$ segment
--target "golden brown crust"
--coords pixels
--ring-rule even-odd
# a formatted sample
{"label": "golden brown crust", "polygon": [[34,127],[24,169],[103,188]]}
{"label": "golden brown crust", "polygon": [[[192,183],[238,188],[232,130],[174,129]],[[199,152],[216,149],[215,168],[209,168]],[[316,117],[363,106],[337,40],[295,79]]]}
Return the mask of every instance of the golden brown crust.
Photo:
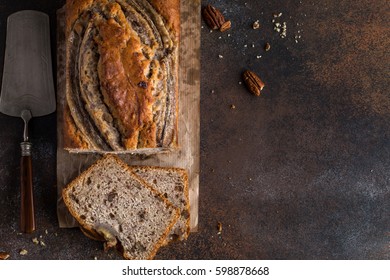
{"label": "golden brown crust", "polygon": [[95,0],[67,0],[66,3],[66,33],[64,34],[68,35],[73,25],[76,20],[80,16],[83,11],[88,10],[94,1]]}
{"label": "golden brown crust", "polygon": [[[70,213],[76,220],[78,222],[83,233],[88,237],[95,240],[101,240],[103,239],[102,235],[98,233],[95,229],[86,223],[80,216],[71,206],[70,198],[67,193],[72,188],[76,186],[81,183],[84,179],[85,175],[95,168],[96,166],[109,159],[113,159],[119,166],[131,174],[133,173],[130,167],[115,155],[107,154],[93,164],[85,171],[70,183],[62,190],[62,194],[63,200],[68,209]],[[134,179],[139,181],[154,194],[160,198],[166,205],[174,210],[175,214],[170,223],[158,240],[147,259],[153,259],[159,248],[164,245],[164,243],[170,231],[179,218],[180,210],[172,205],[173,204],[169,201],[160,193],[151,186],[141,179],[134,175]],[[131,259],[131,256],[124,251],[123,254],[124,258]]]}
{"label": "golden brown crust", "polygon": [[150,2],[163,17],[167,22],[167,25],[171,28],[169,29],[173,30],[177,41],[178,39],[179,41],[180,31],[180,0],[171,0],[167,1],[159,0],[149,0]]}
{"label": "golden brown crust", "polygon": [[100,37],[97,41],[99,48],[100,57],[98,69],[101,87],[105,102],[111,110],[114,117],[119,120],[119,127],[124,138],[125,147],[128,149],[133,149],[137,147],[139,124],[138,113],[139,115],[139,107],[144,106],[138,103],[135,85],[129,80],[130,75],[125,70],[125,64],[122,58],[126,56],[126,43],[130,38],[129,30],[119,25],[113,18],[106,20],[100,20],[97,25]]}
{"label": "golden brown crust", "polygon": [[73,148],[87,148],[88,146],[82,138],[82,137],[76,127],[73,120],[70,116],[69,109],[69,107],[65,106],[63,115],[64,117],[64,122],[63,129],[64,135],[68,136],[64,138],[64,147]]}

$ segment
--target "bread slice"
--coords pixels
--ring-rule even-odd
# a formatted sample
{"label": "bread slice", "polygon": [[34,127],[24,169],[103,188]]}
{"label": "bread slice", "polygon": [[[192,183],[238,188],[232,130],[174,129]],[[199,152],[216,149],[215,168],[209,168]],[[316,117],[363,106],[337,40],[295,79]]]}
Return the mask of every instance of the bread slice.
{"label": "bread slice", "polygon": [[175,206],[180,209],[180,218],[171,230],[166,241],[166,242],[179,240],[181,241],[187,239],[190,231],[190,206],[189,201],[188,178],[186,169],[143,166],[133,166],[131,168],[133,172],[157,190]]}
{"label": "bread slice", "polygon": [[135,176],[129,167],[115,155],[106,155],[95,163],[63,189],[63,199],[70,212],[80,224],[84,233],[89,237],[97,239],[105,239],[105,248],[116,247],[122,251],[125,259],[152,259],[158,250],[164,243],[168,234],[179,217],[179,210],[157,191]]}

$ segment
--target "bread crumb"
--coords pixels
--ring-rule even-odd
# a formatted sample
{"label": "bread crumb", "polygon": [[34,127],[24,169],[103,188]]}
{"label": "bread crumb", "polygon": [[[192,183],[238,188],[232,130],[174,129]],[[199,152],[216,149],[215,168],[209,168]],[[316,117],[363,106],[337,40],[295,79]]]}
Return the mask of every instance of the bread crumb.
{"label": "bread crumb", "polygon": [[286,38],[287,34],[287,23],[285,22],[281,23],[277,21],[276,22],[276,18],[278,18],[282,16],[282,13],[278,13],[277,15],[276,12],[273,16],[272,23],[274,23],[274,32],[275,30],[279,34],[281,38]]}
{"label": "bread crumb", "polygon": [[236,107],[233,103],[230,107],[231,109],[235,109]]}
{"label": "bread crumb", "polygon": [[39,243],[38,238],[37,239],[36,237],[32,239],[32,242],[36,245],[40,244]]}
{"label": "bread crumb", "polygon": [[28,251],[24,249],[23,249],[19,251],[19,254],[22,255],[27,255],[28,253]]}
{"label": "bread crumb", "polygon": [[45,233],[47,236],[48,234],[48,230],[46,228]]}
{"label": "bread crumb", "polygon": [[219,58],[222,59],[224,57],[221,55],[219,55]]}
{"label": "bread crumb", "polygon": [[271,46],[268,42],[266,43],[264,48],[267,53],[271,48]]}
{"label": "bread crumb", "polygon": [[252,24],[252,28],[255,29],[259,29],[260,27],[260,25],[259,20],[257,20]]}
{"label": "bread crumb", "polygon": [[39,242],[42,247],[46,247],[46,245],[44,241],[42,240],[39,241]]}
{"label": "bread crumb", "polygon": [[285,38],[287,35],[287,27],[286,22],[283,22],[282,27],[282,29],[280,35],[281,38]]}

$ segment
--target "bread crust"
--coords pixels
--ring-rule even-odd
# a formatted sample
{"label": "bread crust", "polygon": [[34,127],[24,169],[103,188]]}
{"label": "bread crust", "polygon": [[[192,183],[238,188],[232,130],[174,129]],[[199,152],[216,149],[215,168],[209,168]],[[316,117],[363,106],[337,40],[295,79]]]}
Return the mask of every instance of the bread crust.
{"label": "bread crust", "polygon": [[[124,170],[132,174],[134,179],[140,182],[144,187],[149,189],[152,193],[159,197],[167,207],[171,208],[175,213],[167,228],[165,230],[161,235],[148,256],[147,259],[153,259],[157,252],[160,247],[163,246],[166,239],[170,231],[179,218],[180,210],[172,205],[173,204],[169,201],[160,193],[151,186],[144,181],[135,176],[130,167],[115,155],[111,154],[105,154],[102,158],[98,160],[93,164],[86,170],[71,182],[62,190],[62,194],[63,200],[68,209],[70,213],[76,220],[80,226],[83,233],[88,237],[95,240],[104,240],[105,238],[94,228],[86,223],[80,216],[71,206],[71,202],[68,193],[72,188],[83,182],[85,176],[93,170],[97,166],[104,163],[107,160],[112,159]],[[123,250],[123,257],[126,259],[132,259],[131,255],[127,252]],[[108,242],[110,240],[105,240]]]}
{"label": "bread crust", "polygon": [[[180,1],[134,0],[66,0],[66,106],[70,108],[64,111],[64,148],[70,151],[84,152],[130,152],[153,149],[157,151],[178,148],[178,91],[178,52],[180,37]],[[91,71],[92,75],[84,73],[84,66],[93,67],[87,63],[98,58],[97,69]],[[89,97],[92,93],[98,95],[99,103]],[[147,19],[139,16],[139,10],[147,14]],[[87,51],[93,46],[92,55]],[[133,15],[135,20],[130,20]]]}
{"label": "bread crust", "polygon": [[172,30],[175,36],[176,40],[179,40],[180,34],[180,11],[177,9],[180,9],[180,0],[171,0],[167,1],[155,0],[150,0],[150,2],[157,10],[163,17],[167,22],[168,27],[169,26],[170,30]]}

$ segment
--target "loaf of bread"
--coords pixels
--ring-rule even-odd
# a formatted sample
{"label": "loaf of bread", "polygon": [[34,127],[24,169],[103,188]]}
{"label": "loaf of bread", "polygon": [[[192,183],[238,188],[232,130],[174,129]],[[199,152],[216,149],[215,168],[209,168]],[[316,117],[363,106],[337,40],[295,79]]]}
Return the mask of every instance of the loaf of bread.
{"label": "loaf of bread", "polygon": [[66,5],[66,102],[64,110],[64,147],[72,152],[113,152],[133,152],[169,150],[177,148],[178,142],[178,54],[180,23],[180,0],[165,1],[153,0],[67,0]]}
{"label": "loaf of bread", "polygon": [[123,253],[125,259],[152,259],[160,247],[165,244],[168,235],[179,217],[179,210],[175,207],[160,193],[142,180],[135,176],[130,167],[114,155],[106,155],[85,171],[63,189],[63,200],[73,217],[78,221],[83,232],[89,237],[100,240],[104,240],[106,248],[115,247]]}
{"label": "loaf of bread", "polygon": [[174,205],[175,207],[180,209],[180,217],[170,232],[166,241],[167,244],[171,241],[181,241],[187,239],[190,231],[190,213],[189,194],[187,173],[184,169],[176,168],[153,167],[147,166],[133,166],[131,168],[134,173],[141,178],[158,191]]}

